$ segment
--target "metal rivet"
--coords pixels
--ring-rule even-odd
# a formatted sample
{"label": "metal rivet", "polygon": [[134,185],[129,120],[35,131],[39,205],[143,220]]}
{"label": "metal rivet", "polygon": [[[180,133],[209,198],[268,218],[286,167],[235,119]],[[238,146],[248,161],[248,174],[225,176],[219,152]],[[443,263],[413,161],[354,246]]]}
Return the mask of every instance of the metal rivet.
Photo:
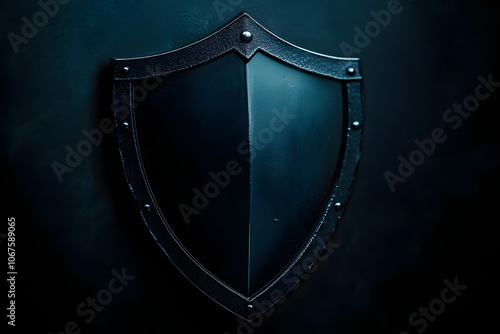
{"label": "metal rivet", "polygon": [[339,211],[342,207],[342,203],[338,202],[334,204],[334,206],[335,210]]}
{"label": "metal rivet", "polygon": [[151,208],[151,206],[149,204],[145,204],[143,207],[143,211],[146,212],[150,212]]}
{"label": "metal rivet", "polygon": [[130,67],[126,67],[126,66],[122,68],[122,72],[126,74],[128,73],[130,69],[128,68]]}
{"label": "metal rivet", "polygon": [[356,69],[353,67],[348,67],[346,71],[347,75],[352,76],[354,76],[356,73]]}
{"label": "metal rivet", "polygon": [[360,123],[359,121],[355,121],[353,122],[352,123],[352,129],[357,130],[360,128]]}
{"label": "metal rivet", "polygon": [[253,309],[253,305],[249,304],[248,306],[247,304],[247,309],[248,311],[252,311]]}
{"label": "metal rivet", "polygon": [[125,122],[122,124],[124,129],[128,129],[129,127],[129,123],[127,122]]}
{"label": "metal rivet", "polygon": [[251,33],[248,31],[244,31],[243,33],[242,31],[240,38],[241,36],[242,41],[246,42],[250,42],[251,41],[253,37]]}

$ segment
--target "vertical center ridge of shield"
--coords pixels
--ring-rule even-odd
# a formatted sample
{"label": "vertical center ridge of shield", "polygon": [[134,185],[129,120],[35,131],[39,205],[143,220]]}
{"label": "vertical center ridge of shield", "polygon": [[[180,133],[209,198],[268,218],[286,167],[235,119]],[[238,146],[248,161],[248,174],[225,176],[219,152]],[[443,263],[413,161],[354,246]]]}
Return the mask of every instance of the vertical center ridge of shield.
{"label": "vertical center ridge of shield", "polygon": [[[246,94],[249,130],[248,133],[248,140],[250,151],[249,161],[250,167],[250,184],[252,181],[252,177],[251,162],[252,154],[251,150],[252,144],[252,114],[250,109],[251,103],[251,82],[249,81],[248,70],[248,63],[245,63],[245,76]],[[251,216],[252,198],[250,193],[249,201],[250,211],[248,219],[248,245],[247,252],[248,250],[247,277],[247,295],[250,296],[250,283],[251,261]],[[251,187],[250,190],[251,193]]]}

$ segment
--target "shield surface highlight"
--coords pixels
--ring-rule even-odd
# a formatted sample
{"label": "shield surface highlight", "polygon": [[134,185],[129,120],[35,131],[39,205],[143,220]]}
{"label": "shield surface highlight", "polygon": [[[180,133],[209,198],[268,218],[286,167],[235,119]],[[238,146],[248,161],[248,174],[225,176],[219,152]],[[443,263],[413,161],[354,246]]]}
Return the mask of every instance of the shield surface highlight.
{"label": "shield surface highlight", "polygon": [[121,158],[127,180],[148,229],[172,262],[198,288],[227,309],[248,320],[263,313],[297,284],[302,275],[325,250],[328,238],[332,233],[347,201],[360,154],[363,113],[358,59],[325,56],[296,47],[271,34],[246,14],[241,14],[218,31],[204,39],[180,49],[152,56],[112,60],[114,79],[114,108]]}

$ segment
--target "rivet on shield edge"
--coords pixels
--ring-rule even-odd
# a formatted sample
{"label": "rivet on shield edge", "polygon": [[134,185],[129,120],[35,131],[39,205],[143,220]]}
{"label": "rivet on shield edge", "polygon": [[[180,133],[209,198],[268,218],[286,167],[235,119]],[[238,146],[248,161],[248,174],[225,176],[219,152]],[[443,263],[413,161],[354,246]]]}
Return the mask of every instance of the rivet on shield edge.
{"label": "rivet on shield edge", "polygon": [[130,68],[126,66],[122,68],[122,72],[126,74],[128,73],[130,69],[128,69]]}
{"label": "rivet on shield edge", "polygon": [[359,121],[355,121],[353,122],[352,123],[352,129],[357,130],[360,128],[360,123]]}
{"label": "rivet on shield edge", "polygon": [[342,203],[338,202],[334,204],[334,206],[335,210],[339,211],[342,207]]}
{"label": "rivet on shield edge", "polygon": [[249,304],[248,306],[247,304],[247,309],[248,311],[252,311],[253,309],[253,305]]}
{"label": "rivet on shield edge", "polygon": [[122,122],[122,125],[124,129],[128,129],[129,127],[129,123],[128,122],[124,122],[123,124]]}
{"label": "rivet on shield edge", "polygon": [[152,207],[148,204],[145,204],[142,209],[144,213],[145,212],[150,212],[151,208]]}
{"label": "rivet on shield edge", "polygon": [[348,67],[346,71],[347,75],[352,76],[353,76],[357,73],[356,72],[355,68],[351,66],[352,67]]}
{"label": "rivet on shield edge", "polygon": [[246,42],[250,42],[251,41],[253,36],[252,36],[251,32],[247,31],[243,31],[245,32],[242,32],[240,38],[241,36],[242,41]]}

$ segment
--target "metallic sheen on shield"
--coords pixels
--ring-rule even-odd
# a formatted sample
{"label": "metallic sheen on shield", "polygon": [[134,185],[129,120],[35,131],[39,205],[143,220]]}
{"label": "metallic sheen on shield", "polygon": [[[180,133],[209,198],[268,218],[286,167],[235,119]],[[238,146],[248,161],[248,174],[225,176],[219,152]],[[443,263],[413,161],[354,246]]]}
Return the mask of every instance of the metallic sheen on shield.
{"label": "metallic sheen on shield", "polygon": [[180,271],[203,292],[230,311],[247,320],[262,314],[294,287],[314,260],[325,251],[326,241],[332,233],[347,201],[359,158],[362,133],[363,111],[358,59],[326,56],[299,48],[280,39],[262,27],[246,14],[241,14],[223,28],[202,40],[182,48],[153,56],[125,59],[112,59],[114,78],[114,106],[120,154],[127,181],[146,225],[159,245]]}

